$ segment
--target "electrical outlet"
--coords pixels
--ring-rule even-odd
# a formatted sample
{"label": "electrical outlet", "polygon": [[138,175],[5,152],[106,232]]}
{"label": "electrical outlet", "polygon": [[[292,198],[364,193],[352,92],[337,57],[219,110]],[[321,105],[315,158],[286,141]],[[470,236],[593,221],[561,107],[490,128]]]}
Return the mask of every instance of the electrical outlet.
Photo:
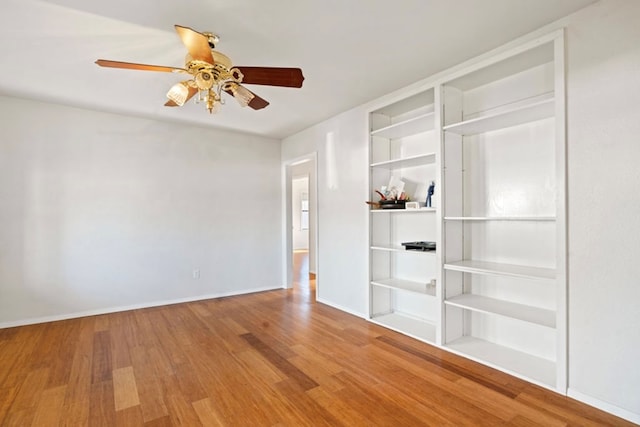
{"label": "electrical outlet", "polygon": [[198,269],[194,269],[192,273],[192,278],[196,280],[199,279],[200,279],[200,270]]}

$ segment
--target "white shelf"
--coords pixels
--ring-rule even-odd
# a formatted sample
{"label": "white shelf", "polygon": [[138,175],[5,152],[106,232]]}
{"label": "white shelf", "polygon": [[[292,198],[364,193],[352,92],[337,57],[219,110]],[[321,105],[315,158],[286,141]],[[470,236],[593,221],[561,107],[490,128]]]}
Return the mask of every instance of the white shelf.
{"label": "white shelf", "polygon": [[433,323],[411,317],[397,313],[392,313],[383,315],[373,316],[371,321],[380,325],[423,341],[431,342],[431,343],[435,342],[436,329]]}
{"label": "white shelf", "polygon": [[556,322],[556,314],[554,311],[526,305],[506,301],[472,294],[464,294],[447,299],[444,303],[449,305],[483,313],[499,315],[540,325],[552,328],[555,328]]}
{"label": "white shelf", "polygon": [[480,274],[506,276],[539,280],[555,280],[556,274],[554,269],[515,265],[481,261],[468,260],[453,262],[444,264],[444,269],[469,273]]}
{"label": "white shelf", "polygon": [[472,135],[510,127],[547,118],[553,117],[555,112],[554,105],[554,99],[551,97],[524,105],[520,104],[516,107],[461,122],[444,126],[443,130],[461,135]]}
{"label": "white shelf", "polygon": [[418,282],[395,278],[389,278],[385,279],[377,280],[372,280],[371,284],[375,286],[379,286],[396,290],[411,292],[426,295],[435,296],[435,287],[423,282]]}
{"label": "white shelf", "polygon": [[434,113],[430,112],[396,123],[372,131],[370,136],[377,136],[390,139],[400,138],[421,133],[434,129]]}
{"label": "white shelf", "polygon": [[557,219],[552,216],[515,216],[493,217],[483,217],[479,216],[475,217],[464,217],[448,216],[443,218],[448,221],[529,221],[533,222],[542,221],[554,221]]}
{"label": "white shelf", "polygon": [[459,354],[509,373],[519,377],[549,388],[555,389],[556,385],[556,364],[552,361],[538,357],[483,340],[472,337],[466,336],[445,345],[445,347]]}
{"label": "white shelf", "polygon": [[370,209],[371,214],[372,213],[416,213],[435,212],[437,208],[429,207],[430,208],[424,207],[422,207],[418,209]]}
{"label": "white shelf", "polygon": [[436,252],[435,250],[428,251],[416,250],[406,250],[404,246],[389,246],[377,245],[373,245],[369,248],[372,250],[392,252],[409,253],[413,254],[417,254],[430,255],[435,256]]}
{"label": "white shelf", "polygon": [[435,153],[425,153],[423,154],[417,155],[403,158],[395,159],[373,163],[369,166],[373,168],[396,169],[406,168],[411,167],[422,166],[435,163]]}

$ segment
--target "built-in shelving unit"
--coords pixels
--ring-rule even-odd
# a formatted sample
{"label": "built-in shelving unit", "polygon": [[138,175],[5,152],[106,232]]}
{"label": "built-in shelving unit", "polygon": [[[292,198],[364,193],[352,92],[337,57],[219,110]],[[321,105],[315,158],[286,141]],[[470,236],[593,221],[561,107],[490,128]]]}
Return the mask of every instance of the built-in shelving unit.
{"label": "built-in shelving unit", "polygon": [[[377,191],[393,178],[405,181],[406,194],[420,203],[420,209],[369,209],[369,317],[370,321],[565,394],[567,385],[566,358],[566,248],[564,34],[560,30],[481,61],[434,81],[434,87],[369,112],[369,190],[371,201],[378,201]],[[403,242],[436,241],[438,250],[430,252],[405,250]],[[429,182],[437,183],[433,207],[423,207]]]}
{"label": "built-in shelving unit", "polygon": [[435,127],[434,89],[429,89],[370,112],[370,196],[372,201],[380,200],[376,190],[380,191],[389,184],[391,178],[402,180],[405,185],[405,195],[420,205],[419,209],[381,209],[371,208],[369,217],[370,233],[369,252],[370,256],[369,315],[371,321],[430,343],[435,343],[437,311],[440,306],[436,298],[436,287],[434,283],[438,269],[434,252],[407,250],[401,244],[405,242],[432,241],[436,239],[437,207],[425,207],[428,185],[437,178],[436,160],[440,142]]}
{"label": "built-in shelving unit", "polygon": [[559,32],[500,56],[443,81],[441,86],[442,174],[443,200],[441,230],[442,262],[441,266],[443,315],[441,324],[444,348],[553,389],[566,392],[566,305],[565,176],[563,34]]}

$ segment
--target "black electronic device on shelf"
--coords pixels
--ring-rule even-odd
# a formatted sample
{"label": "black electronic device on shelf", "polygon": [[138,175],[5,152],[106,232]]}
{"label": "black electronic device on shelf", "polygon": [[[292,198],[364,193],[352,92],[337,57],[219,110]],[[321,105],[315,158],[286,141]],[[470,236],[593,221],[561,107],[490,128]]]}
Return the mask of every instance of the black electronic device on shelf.
{"label": "black electronic device on shelf", "polygon": [[436,242],[428,241],[416,241],[414,242],[406,242],[402,243],[406,250],[427,251],[432,251],[436,250]]}

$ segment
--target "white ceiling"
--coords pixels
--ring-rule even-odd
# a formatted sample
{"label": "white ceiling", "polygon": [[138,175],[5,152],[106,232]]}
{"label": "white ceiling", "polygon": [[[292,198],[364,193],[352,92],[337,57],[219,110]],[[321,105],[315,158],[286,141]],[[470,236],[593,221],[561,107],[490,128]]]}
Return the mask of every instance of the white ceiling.
{"label": "white ceiling", "polygon": [[[211,0],[2,0],[0,7],[0,94],[36,99],[101,110],[223,128],[281,138],[292,134],[327,118],[426,77],[500,45],[586,6],[596,0]],[[231,98],[218,114],[210,116],[203,106],[190,103],[181,108],[165,108],[167,89],[181,78],[175,74],[100,68],[93,63],[97,58],[182,67],[185,50],[173,28],[174,23],[216,33],[222,37],[217,49],[231,57],[235,65],[301,67],[306,78],[302,89],[280,88],[252,85],[248,87],[272,104],[263,110],[241,109]]]}

